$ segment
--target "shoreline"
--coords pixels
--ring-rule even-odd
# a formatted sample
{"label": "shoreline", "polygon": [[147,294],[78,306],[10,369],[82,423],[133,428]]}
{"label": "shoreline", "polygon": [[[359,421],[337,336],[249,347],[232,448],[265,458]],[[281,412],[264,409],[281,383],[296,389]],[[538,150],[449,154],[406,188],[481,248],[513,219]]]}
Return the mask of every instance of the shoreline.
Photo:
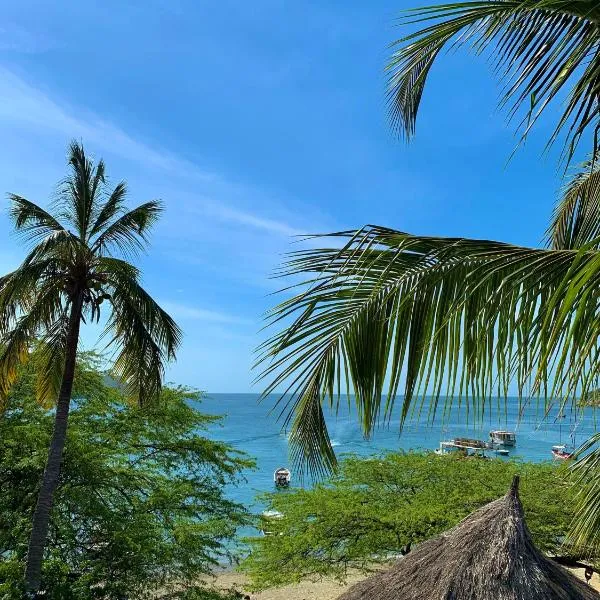
{"label": "shoreline", "polygon": [[272,588],[259,592],[252,592],[247,590],[248,578],[245,574],[232,570],[219,572],[209,580],[218,590],[229,591],[235,590],[246,595],[252,600],[334,600],[350,587],[365,577],[362,573],[355,572],[348,575],[347,582],[343,584],[331,578],[324,578],[318,581],[306,581],[277,588]]}
{"label": "shoreline", "polygon": [[[236,590],[246,595],[252,600],[335,600],[345,591],[359,581],[368,576],[357,571],[349,573],[345,585],[331,578],[325,577],[318,581],[305,581],[278,588],[273,588],[259,592],[251,592],[244,588],[248,583],[248,576],[232,569],[218,573],[210,580],[217,589],[224,590]],[[600,591],[600,576],[595,571],[590,584],[593,589]],[[585,582],[584,569],[580,568],[568,570]]]}

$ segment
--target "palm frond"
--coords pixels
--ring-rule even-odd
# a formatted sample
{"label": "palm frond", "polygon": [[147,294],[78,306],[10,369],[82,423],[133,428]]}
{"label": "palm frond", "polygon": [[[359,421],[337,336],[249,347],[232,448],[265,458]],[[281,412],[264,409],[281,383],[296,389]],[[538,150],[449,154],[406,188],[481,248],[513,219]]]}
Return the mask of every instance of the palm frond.
{"label": "palm frond", "polygon": [[67,343],[66,334],[68,322],[68,315],[64,312],[55,316],[55,320],[43,331],[36,348],[37,372],[36,393],[38,402],[44,406],[51,406],[58,397],[62,381],[62,377],[66,354]]}
{"label": "palm frond", "polygon": [[63,183],[61,191],[58,198],[58,202],[66,217],[74,226],[78,236],[82,242],[87,242],[89,237],[89,230],[95,216],[98,196],[101,186],[104,182],[104,164],[101,160],[96,167],[92,160],[87,157],[83,145],[74,140],[69,147],[68,163],[71,168],[71,174]]}
{"label": "palm frond", "polygon": [[578,458],[573,469],[573,476],[578,489],[576,517],[574,521],[569,535],[568,542],[577,548],[580,552],[592,554],[593,550],[600,547],[600,434],[595,434],[584,443],[578,450]]}
{"label": "palm frond", "polygon": [[576,249],[592,243],[596,249],[600,241],[600,153],[591,158],[578,168],[577,172],[566,185],[560,199],[555,208],[550,226],[546,234],[549,245],[555,249]]}
{"label": "palm frond", "polygon": [[57,276],[52,278],[52,285],[55,291],[60,291],[59,273],[54,267],[55,261],[48,259],[35,261],[26,261],[16,270],[0,278],[0,335],[12,327],[15,321],[21,314],[29,312],[44,288],[42,283],[49,273]]}
{"label": "palm frond", "polygon": [[123,203],[127,193],[127,188],[126,183],[122,180],[114,189],[99,211],[92,228],[90,232],[90,238],[100,233],[105,226],[117,215],[122,211]]}
{"label": "palm frond", "polygon": [[62,313],[60,291],[52,285],[47,285],[32,302],[27,311],[18,317],[13,328],[7,332],[3,332],[2,339],[2,347],[0,351],[0,401],[4,400],[16,378],[18,366],[28,358],[30,346],[36,341],[38,334],[46,331],[56,323],[58,316]]}
{"label": "palm frond", "polygon": [[147,235],[150,229],[154,225],[163,209],[162,204],[158,201],[150,201],[139,206],[121,216],[105,228],[98,236],[93,245],[93,251],[104,253],[116,250],[127,256],[136,254],[145,248],[148,240]]}
{"label": "palm frond", "polygon": [[583,132],[598,127],[598,99],[600,92],[600,8],[596,0],[481,0],[444,4],[408,11],[403,20],[403,25],[418,24],[421,28],[394,43],[395,50],[387,68],[389,73],[388,96],[392,126],[409,138],[413,136],[422,95],[431,67],[443,49],[469,45],[478,55],[490,48],[498,75],[506,84],[500,104],[513,103],[508,114],[512,117],[524,106],[526,113],[520,124],[524,138],[538,118],[552,101],[565,89],[569,92],[565,108],[549,141],[553,143],[563,130],[566,134],[565,148],[567,159],[571,158]]}
{"label": "palm frond", "polygon": [[126,386],[130,395],[138,400],[141,405],[157,400],[160,391],[166,363],[174,358],[177,349],[181,342],[181,331],[173,320],[151,297],[139,284],[136,277],[129,264],[118,259],[105,257],[100,260],[100,265],[107,278],[107,285],[111,290],[110,300],[113,310],[104,335],[110,336],[109,345],[116,349],[117,355],[114,367],[116,375]]}
{"label": "palm frond", "polygon": [[281,390],[282,412],[295,429],[295,456],[310,457],[309,468],[325,453],[326,464],[331,464],[332,449],[315,418],[302,421],[301,412],[308,409],[314,417],[316,397],[336,408],[340,402],[340,388],[347,386],[355,396],[364,434],[369,435],[380,418],[389,419],[402,384],[401,422],[422,404],[426,394],[433,397],[430,416],[434,416],[440,396],[463,399],[472,419],[480,419],[494,396],[507,396],[510,383],[515,382],[520,396],[534,392],[548,400],[558,396],[565,402],[590,388],[599,375],[598,346],[600,323],[594,308],[595,296],[589,292],[600,283],[600,255],[588,248],[560,251],[528,248],[484,240],[419,237],[380,227],[368,227],[360,231],[337,234],[348,241],[342,249],[311,249],[295,253],[281,271],[283,276],[303,276],[308,280],[296,295],[272,309],[270,323],[287,325],[259,347],[260,378],[266,381],[265,395]]}
{"label": "palm frond", "polygon": [[10,207],[9,208],[9,216],[13,222],[16,231],[20,235],[28,242],[38,242],[50,236],[67,234],[66,230],[60,222],[45,210],[36,204],[17,194],[9,194]]}

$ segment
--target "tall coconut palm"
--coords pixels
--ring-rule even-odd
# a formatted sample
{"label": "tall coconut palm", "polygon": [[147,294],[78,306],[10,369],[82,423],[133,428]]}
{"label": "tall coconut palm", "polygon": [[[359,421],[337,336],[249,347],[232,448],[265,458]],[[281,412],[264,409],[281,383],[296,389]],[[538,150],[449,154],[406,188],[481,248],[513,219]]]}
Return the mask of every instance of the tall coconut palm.
{"label": "tall coconut palm", "polygon": [[181,337],[180,329],[140,285],[139,270],[128,261],[146,246],[149,232],[162,210],[160,202],[150,201],[131,210],[125,209],[126,185],[123,181],[110,190],[106,180],[103,160],[95,164],[86,155],[82,146],[74,141],[70,146],[68,161],[70,173],[61,184],[51,212],[18,195],[10,194],[10,214],[17,233],[32,247],[19,268],[0,279],[0,328],[2,347],[0,354],[0,394],[5,398],[16,375],[18,365],[26,359],[32,343],[38,340],[42,359],[38,387],[39,400],[56,402],[55,421],[46,465],[34,514],[25,574],[26,592],[34,598],[40,586],[42,563],[54,493],[58,485],[66,436],[80,327],[83,321],[98,321],[104,309],[107,317],[105,334],[115,354],[115,372],[133,398],[141,404],[153,401],[159,394],[166,361],[173,359]]}
{"label": "tall coconut palm", "polygon": [[[324,247],[295,252],[281,270],[281,276],[293,276],[297,293],[270,311],[271,324],[286,325],[260,347],[259,361],[268,394],[282,388],[281,410],[290,429],[292,455],[299,467],[318,473],[335,467],[336,461],[324,418],[323,403],[338,406],[341,389],[354,394],[364,434],[369,435],[380,418],[389,418],[401,390],[401,422],[426,394],[432,395],[431,416],[437,412],[439,397],[460,398],[474,419],[483,414],[493,396],[507,396],[510,383],[515,382],[521,397],[536,395],[566,403],[599,386],[600,367],[600,154],[595,153],[567,185],[553,214],[545,248],[526,248],[494,241],[416,236],[383,227],[367,226],[359,230],[341,232],[324,241]],[[512,101],[511,115],[524,108],[523,137],[560,91],[568,92],[567,102],[549,143],[566,133],[565,158],[570,160],[583,134],[590,131],[590,144],[597,149],[596,130],[600,125],[600,4],[595,0],[479,0],[415,9],[408,20],[423,27],[401,39],[389,65],[389,96],[392,124],[409,138],[414,134],[419,106],[430,68],[444,47],[469,44],[479,53],[489,48],[507,85],[502,104]],[[600,502],[590,509],[590,498],[600,498],[600,475],[591,479],[581,508],[584,518],[576,532],[577,541],[600,543]]]}

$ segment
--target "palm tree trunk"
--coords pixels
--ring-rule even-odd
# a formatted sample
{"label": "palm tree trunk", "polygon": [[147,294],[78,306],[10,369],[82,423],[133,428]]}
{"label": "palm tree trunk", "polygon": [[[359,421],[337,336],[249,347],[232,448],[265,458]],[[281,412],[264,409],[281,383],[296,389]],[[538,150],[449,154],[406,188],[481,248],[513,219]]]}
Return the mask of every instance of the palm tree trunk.
{"label": "palm tree trunk", "polygon": [[82,310],[82,297],[79,293],[73,301],[69,318],[66,342],[66,356],[61,386],[57,403],[53,432],[46,464],[36,507],[33,518],[32,529],[28,549],[25,572],[25,585],[28,598],[35,598],[40,587],[43,556],[45,548],[54,493],[58,484],[66,435],[71,396],[75,370],[76,357]]}

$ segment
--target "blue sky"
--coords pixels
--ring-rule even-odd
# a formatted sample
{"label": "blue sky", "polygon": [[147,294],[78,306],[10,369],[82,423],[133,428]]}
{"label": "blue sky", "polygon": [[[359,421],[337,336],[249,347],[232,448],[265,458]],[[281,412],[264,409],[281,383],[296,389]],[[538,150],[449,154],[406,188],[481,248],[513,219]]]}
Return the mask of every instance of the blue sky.
{"label": "blue sky", "polygon": [[[186,332],[178,362],[169,369],[169,379],[213,392],[252,391],[252,350],[261,339],[262,314],[273,302],[278,283],[269,278],[295,234],[331,231],[376,223],[415,233],[489,238],[530,245],[540,244],[559,185],[554,154],[544,158],[541,153],[553,122],[547,118],[510,162],[506,162],[516,144],[515,129],[496,108],[500,88],[485,60],[462,52],[443,57],[434,69],[424,99],[415,141],[409,146],[395,138],[386,123],[383,73],[388,43],[401,35],[395,18],[418,0],[398,0],[394,2],[178,1],[49,3],[27,1],[1,3],[0,40],[0,191],[18,193],[44,205],[65,172],[65,151],[70,138],[82,139],[89,153],[105,159],[112,180],[128,179],[131,204],[161,197],[167,208],[148,255],[141,260],[146,288],[170,310]],[[15,267],[24,252],[9,232],[5,209],[0,217],[0,270]],[[96,331],[87,329],[84,341],[91,348]]]}

